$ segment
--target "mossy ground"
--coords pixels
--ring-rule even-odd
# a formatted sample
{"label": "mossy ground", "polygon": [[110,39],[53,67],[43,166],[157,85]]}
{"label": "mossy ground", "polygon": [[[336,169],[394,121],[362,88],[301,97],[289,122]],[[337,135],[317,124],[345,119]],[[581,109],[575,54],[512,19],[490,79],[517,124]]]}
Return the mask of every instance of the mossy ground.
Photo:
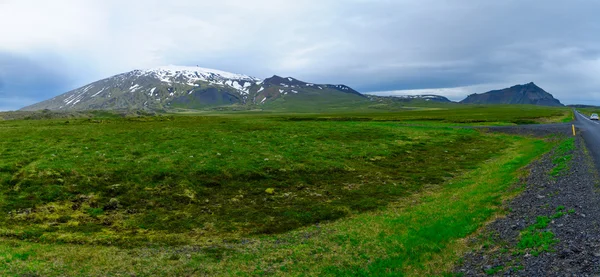
{"label": "mossy ground", "polygon": [[516,170],[547,149],[547,145],[539,141],[434,125],[404,126],[387,117],[355,120],[364,116],[328,115],[327,119],[295,120],[297,116],[263,116],[238,117],[208,116],[185,116],[90,120],[5,121],[0,123],[0,236],[0,259],[5,259],[0,272],[6,275],[28,272],[44,275],[114,275],[135,273],[139,276],[203,274],[356,275],[395,275],[414,272],[437,272],[459,239],[474,231],[496,211],[504,189],[514,180]]}
{"label": "mossy ground", "polygon": [[424,186],[439,184],[493,156],[502,148],[501,138],[481,134],[475,130],[440,127],[401,127],[395,122],[331,121],[289,121],[262,118],[242,119],[228,119],[211,117],[174,117],[170,118],[150,118],[143,121],[123,120],[104,120],[101,124],[88,121],[30,121],[5,123],[1,136],[0,189],[2,196],[0,235],[36,241],[125,244],[146,242],[187,243],[184,239],[279,233],[323,221],[338,219],[351,214],[385,207],[389,202],[417,191]]}

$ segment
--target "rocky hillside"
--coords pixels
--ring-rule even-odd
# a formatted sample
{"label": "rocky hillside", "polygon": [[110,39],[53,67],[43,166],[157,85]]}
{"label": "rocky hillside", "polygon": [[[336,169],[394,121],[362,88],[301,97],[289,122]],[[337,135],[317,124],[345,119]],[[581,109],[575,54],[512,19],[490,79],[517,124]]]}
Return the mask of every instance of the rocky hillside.
{"label": "rocky hillside", "polygon": [[197,108],[236,105],[264,105],[276,100],[280,102],[291,101],[299,96],[305,95],[318,96],[312,99],[318,103],[320,98],[329,99],[336,95],[341,95],[355,99],[367,99],[362,94],[344,85],[325,85],[308,83],[289,77],[284,78],[276,76],[263,80],[254,77],[211,69],[196,67],[167,66],[148,70],[135,70],[98,81],[42,102],[21,109],[27,111],[48,109],[53,110],[103,110],[130,109],[167,110],[173,108]]}
{"label": "rocky hillside", "polygon": [[480,94],[472,94],[460,102],[466,104],[527,104],[547,106],[563,106],[559,100],[555,99],[552,95],[536,85],[532,82],[524,85],[518,85],[508,88],[500,90],[495,90]]}

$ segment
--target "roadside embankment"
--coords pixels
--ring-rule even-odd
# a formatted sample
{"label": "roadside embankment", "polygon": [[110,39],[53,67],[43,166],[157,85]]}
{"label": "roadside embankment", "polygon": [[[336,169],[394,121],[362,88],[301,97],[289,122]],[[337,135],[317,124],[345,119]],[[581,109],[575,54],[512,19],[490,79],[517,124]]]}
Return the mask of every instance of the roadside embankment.
{"label": "roadside embankment", "polygon": [[[555,149],[527,167],[527,176],[523,178],[520,184],[522,191],[518,196],[506,204],[506,216],[499,218],[490,224],[469,242],[474,249],[465,256],[461,264],[454,271],[460,276],[594,276],[600,272],[600,197],[598,190],[598,173],[581,136],[570,138],[564,140]],[[544,128],[494,128],[494,130],[508,133],[544,136],[555,134],[568,134],[570,125],[557,125]]]}

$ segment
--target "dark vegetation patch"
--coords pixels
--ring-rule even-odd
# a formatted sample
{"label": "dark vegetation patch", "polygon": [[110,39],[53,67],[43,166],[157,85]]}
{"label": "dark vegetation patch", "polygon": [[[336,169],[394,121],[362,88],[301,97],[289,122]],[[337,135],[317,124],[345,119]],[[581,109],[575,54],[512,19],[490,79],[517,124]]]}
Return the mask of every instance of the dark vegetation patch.
{"label": "dark vegetation patch", "polygon": [[[95,119],[75,119],[66,124],[59,120],[33,121],[7,121],[0,123],[0,198],[0,221],[4,227],[3,234],[30,240],[53,240],[65,233],[91,234],[107,231],[116,232],[121,236],[140,236],[141,232],[195,233],[207,235],[236,234],[273,234],[324,221],[335,220],[350,214],[379,209],[428,185],[439,184],[495,155],[502,149],[502,138],[473,130],[438,127],[402,127],[393,122],[335,121],[283,121],[261,117],[148,117],[137,119],[104,118],[99,124]],[[85,236],[79,236],[75,242],[86,242]],[[108,242],[112,235],[103,233]]]}
{"label": "dark vegetation patch", "polygon": [[38,111],[16,111],[0,112],[0,120],[38,120],[61,119],[67,119],[67,121],[63,121],[63,124],[69,124],[68,119],[89,118],[101,119],[104,118],[117,118],[126,117],[155,116],[159,115],[162,111],[136,110],[99,110],[77,111],[63,111],[42,110]]}
{"label": "dark vegetation patch", "polygon": [[[29,272],[37,276],[87,275],[186,276],[260,275],[413,276],[440,276],[463,249],[456,242],[477,230],[498,211],[509,187],[516,182],[517,170],[548,149],[550,144],[541,140],[454,128],[428,114],[407,124],[392,121],[405,117],[402,113],[314,115],[308,117],[341,117],[345,120],[288,120],[282,115],[246,115],[236,116],[137,117],[128,119],[94,118],[87,120],[24,121],[0,122],[0,156],[9,158],[0,160],[0,206],[14,205],[0,213],[0,273],[9,277]],[[498,274],[508,270],[522,269],[521,261],[527,255],[515,255],[510,262],[477,266],[477,274]],[[505,111],[519,111],[500,114],[501,107],[493,107],[499,116],[477,124],[511,124],[512,120],[530,114],[526,107],[504,107]],[[545,215],[559,222],[575,218],[581,207],[562,202],[563,208],[549,206]],[[482,121],[481,109],[473,106],[470,120],[466,114],[454,118],[453,110],[440,111],[439,115],[449,120]],[[521,220],[513,234],[534,223],[530,217]],[[312,224],[347,216],[351,217],[328,224]],[[51,243],[56,241],[86,244],[108,244],[112,246]],[[505,244],[500,249],[491,243],[487,247],[510,253]],[[303,225],[313,225],[295,231],[276,234]],[[558,194],[554,186],[544,197]],[[556,253],[542,251],[538,257]],[[561,238],[556,248],[569,240]],[[374,118],[367,121],[352,118]],[[536,197],[525,203],[536,203]],[[548,228],[559,226],[549,222]],[[561,232],[551,230],[559,238]]]}
{"label": "dark vegetation patch", "polygon": [[572,114],[569,109],[544,107],[525,105],[443,105],[436,108],[421,110],[407,110],[403,112],[388,113],[376,113],[370,112],[361,113],[359,117],[354,114],[337,114],[299,115],[291,117],[281,117],[281,120],[300,121],[403,121],[433,123],[452,124],[474,124],[478,125],[501,124],[514,124],[519,125],[534,124],[554,122],[563,122],[572,120]]}

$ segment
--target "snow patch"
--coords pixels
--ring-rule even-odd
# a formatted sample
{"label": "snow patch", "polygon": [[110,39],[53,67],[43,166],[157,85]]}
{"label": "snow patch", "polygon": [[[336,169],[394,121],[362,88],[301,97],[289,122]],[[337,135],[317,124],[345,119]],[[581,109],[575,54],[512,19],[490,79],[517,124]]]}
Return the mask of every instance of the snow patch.
{"label": "snow patch", "polygon": [[129,88],[130,92],[134,92],[140,88],[142,87],[138,84],[136,84],[134,85]]}
{"label": "snow patch", "polygon": [[181,74],[186,75],[188,74],[195,75],[199,78],[202,76],[220,76],[227,79],[246,80],[259,81],[259,79],[246,75],[233,73],[219,70],[199,67],[183,66],[178,66],[170,65],[168,66],[164,66],[151,69],[146,71],[164,72],[173,75]]}
{"label": "snow patch", "polygon": [[232,82],[232,85],[229,85],[236,89],[242,91],[244,91],[244,87],[241,85],[240,85],[238,81],[236,81]]}
{"label": "snow patch", "polygon": [[84,93],[90,90],[94,85],[91,85],[87,86],[87,87],[83,89],[83,93]]}
{"label": "snow patch", "polygon": [[80,92],[79,94],[75,93],[72,94],[68,97],[63,100],[63,102],[67,105],[74,105],[79,102],[83,99],[85,92]]}
{"label": "snow patch", "polygon": [[98,95],[102,92],[106,90],[106,87],[97,92],[93,95],[90,97],[94,97]]}
{"label": "snow patch", "polygon": [[135,71],[141,76],[149,76],[154,77],[165,83],[184,83],[190,86],[198,86],[200,85],[195,83],[199,81],[220,85],[226,85],[234,88],[238,90],[247,92],[247,89],[254,83],[263,83],[260,79],[242,74],[238,74],[212,69],[197,67],[175,66],[164,66],[146,70],[141,70]]}

